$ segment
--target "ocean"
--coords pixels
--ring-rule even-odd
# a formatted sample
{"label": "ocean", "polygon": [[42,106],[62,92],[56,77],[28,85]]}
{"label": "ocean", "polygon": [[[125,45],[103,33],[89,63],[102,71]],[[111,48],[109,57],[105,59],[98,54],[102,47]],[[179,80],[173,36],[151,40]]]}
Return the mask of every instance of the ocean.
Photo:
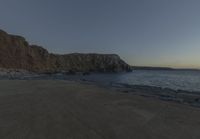
{"label": "ocean", "polygon": [[101,83],[121,83],[131,85],[142,85],[153,86],[157,87],[168,88],[176,90],[198,91],[200,91],[200,71],[190,70],[133,70],[135,71],[129,73],[111,74],[92,74],[88,76],[82,76],[81,78],[85,80],[93,81]]}
{"label": "ocean", "polygon": [[50,79],[79,80],[89,81],[107,85],[115,83],[119,83],[131,85],[141,85],[159,87],[165,88],[169,88],[175,90],[176,90],[196,91],[200,92],[200,71],[196,70],[134,70],[133,72],[123,73],[108,73],[102,74],[104,73],[98,73],[100,74],[93,73],[89,75],[66,75],[58,74],[49,76],[45,75],[38,76],[32,77],[27,77],[21,79]]}
{"label": "ocean", "polygon": [[78,79],[85,80],[95,82],[103,84],[120,83],[131,85],[142,85],[153,86],[157,87],[168,88],[176,90],[198,91],[200,91],[200,71],[192,70],[134,70],[133,72],[123,73],[118,73],[94,74],[95,73],[88,75],[84,76],[80,75],[59,75],[59,74],[52,77],[45,77],[48,78],[60,79],[73,80],[80,80]]}

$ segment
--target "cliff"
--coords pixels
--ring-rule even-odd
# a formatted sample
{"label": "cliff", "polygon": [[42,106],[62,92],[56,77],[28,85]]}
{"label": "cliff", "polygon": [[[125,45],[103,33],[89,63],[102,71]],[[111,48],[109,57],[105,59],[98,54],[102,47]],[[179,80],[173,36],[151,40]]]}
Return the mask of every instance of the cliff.
{"label": "cliff", "polygon": [[13,69],[21,69],[34,72],[52,72],[50,73],[57,72],[78,71],[83,72],[87,71],[102,72],[113,72],[130,71],[131,67],[122,60],[121,60],[119,56],[114,54],[83,54],[77,53],[62,55],[49,53],[47,50],[39,46],[35,45],[30,45],[26,40],[26,39],[20,36],[12,35],[9,34],[4,31],[0,30],[0,68]]}

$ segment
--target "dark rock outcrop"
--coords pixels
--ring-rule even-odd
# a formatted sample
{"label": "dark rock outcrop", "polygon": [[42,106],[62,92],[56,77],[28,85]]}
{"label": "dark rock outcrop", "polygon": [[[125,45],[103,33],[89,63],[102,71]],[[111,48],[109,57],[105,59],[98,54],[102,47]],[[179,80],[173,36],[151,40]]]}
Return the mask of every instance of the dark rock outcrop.
{"label": "dark rock outcrop", "polygon": [[63,55],[53,54],[50,53],[45,49],[39,46],[33,45],[29,45],[29,43],[23,37],[14,35],[7,34],[7,33],[1,30],[0,31],[0,68],[13,69],[23,69],[28,71],[37,72],[44,72],[48,73],[61,72],[75,71],[76,72],[86,72],[90,71],[99,72],[113,72],[130,71],[131,67],[122,60],[121,60],[119,56],[114,54],[84,54],[76,53]]}

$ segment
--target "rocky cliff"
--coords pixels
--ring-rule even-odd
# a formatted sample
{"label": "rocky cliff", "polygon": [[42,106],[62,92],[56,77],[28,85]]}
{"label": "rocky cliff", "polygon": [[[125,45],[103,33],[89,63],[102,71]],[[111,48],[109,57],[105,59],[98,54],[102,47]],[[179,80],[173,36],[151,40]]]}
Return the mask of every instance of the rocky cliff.
{"label": "rocky cliff", "polygon": [[29,43],[23,37],[9,34],[4,31],[0,30],[0,68],[13,69],[22,69],[35,72],[55,72],[78,71],[87,71],[110,72],[115,72],[128,71],[132,68],[127,64],[122,60],[121,60],[119,56],[114,54],[84,54],[76,53],[63,55],[53,54],[50,53],[45,49],[39,46],[33,45],[29,45]]}

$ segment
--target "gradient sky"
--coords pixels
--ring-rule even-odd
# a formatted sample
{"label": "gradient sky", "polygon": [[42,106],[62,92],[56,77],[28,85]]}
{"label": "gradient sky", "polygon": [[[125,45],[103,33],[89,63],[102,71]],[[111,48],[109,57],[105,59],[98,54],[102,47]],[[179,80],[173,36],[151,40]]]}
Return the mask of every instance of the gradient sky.
{"label": "gradient sky", "polygon": [[187,68],[200,68],[200,0],[0,0],[0,28],[10,33],[24,36],[31,44],[36,44],[41,45],[51,52],[64,54],[62,53],[80,52],[87,53],[91,52],[102,53],[118,53],[127,63],[134,65],[157,66],[165,66]]}

